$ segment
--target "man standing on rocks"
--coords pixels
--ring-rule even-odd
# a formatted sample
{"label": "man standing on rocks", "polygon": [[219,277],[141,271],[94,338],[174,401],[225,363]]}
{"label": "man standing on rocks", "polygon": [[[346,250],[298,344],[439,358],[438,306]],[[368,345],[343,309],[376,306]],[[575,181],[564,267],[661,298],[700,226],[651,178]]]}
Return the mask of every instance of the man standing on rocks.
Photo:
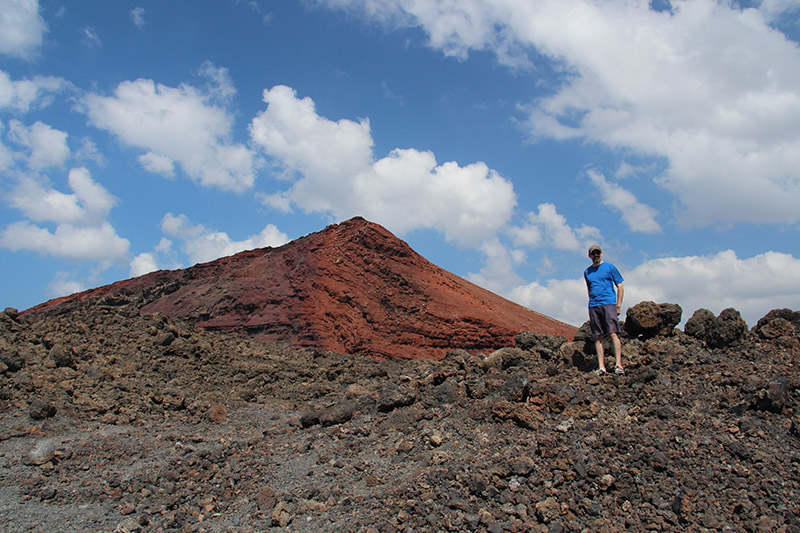
{"label": "man standing on rocks", "polygon": [[588,254],[593,263],[584,272],[584,276],[587,286],[589,300],[588,307],[591,331],[594,336],[598,363],[597,374],[606,374],[602,338],[605,333],[610,337],[615,357],[615,373],[620,374],[624,373],[621,361],[621,345],[619,337],[620,328],[618,317],[620,313],[624,293],[623,278],[616,267],[612,264],[603,262],[603,252],[599,246],[594,245],[589,248]]}

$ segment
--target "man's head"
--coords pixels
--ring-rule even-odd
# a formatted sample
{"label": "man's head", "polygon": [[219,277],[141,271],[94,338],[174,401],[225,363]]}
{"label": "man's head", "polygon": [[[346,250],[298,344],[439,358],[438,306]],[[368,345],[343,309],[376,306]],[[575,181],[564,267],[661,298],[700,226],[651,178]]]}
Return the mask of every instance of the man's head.
{"label": "man's head", "polygon": [[597,245],[592,245],[589,249],[588,254],[594,264],[599,264],[602,260],[602,252],[601,248]]}

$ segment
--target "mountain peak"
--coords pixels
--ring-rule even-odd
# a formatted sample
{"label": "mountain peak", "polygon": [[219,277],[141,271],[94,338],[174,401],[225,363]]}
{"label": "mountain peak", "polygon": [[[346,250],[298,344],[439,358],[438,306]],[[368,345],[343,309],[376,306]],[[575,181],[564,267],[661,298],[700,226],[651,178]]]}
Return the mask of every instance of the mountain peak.
{"label": "mountain peak", "polygon": [[144,313],[159,313],[188,320],[206,329],[241,333],[266,341],[285,341],[298,346],[315,347],[343,353],[357,353],[379,358],[442,358],[448,350],[488,351],[513,344],[515,334],[524,330],[573,338],[576,328],[519,305],[475,285],[431,263],[382,226],[357,217],[300,238],[278,248],[253,249],[181,270],[156,272],[41,304],[27,312],[55,314],[61,308],[94,298],[133,303]]}

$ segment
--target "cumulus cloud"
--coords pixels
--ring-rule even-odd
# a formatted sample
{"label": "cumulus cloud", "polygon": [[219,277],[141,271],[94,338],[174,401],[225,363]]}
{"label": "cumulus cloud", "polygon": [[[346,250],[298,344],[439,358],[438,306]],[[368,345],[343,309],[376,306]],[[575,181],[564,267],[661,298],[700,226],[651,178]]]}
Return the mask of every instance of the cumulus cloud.
{"label": "cumulus cloud", "polygon": [[54,94],[70,87],[70,84],[61,78],[49,76],[36,76],[31,79],[13,81],[6,72],[0,70],[0,109],[9,109],[16,112],[25,113],[32,109],[44,108],[52,102]]}
{"label": "cumulus cloud", "polygon": [[800,125],[800,47],[768,24],[780,15],[797,10],[798,2],[790,0],[764,0],[757,9],[739,7],[737,2],[706,0],[669,3],[670,9],[654,10],[647,1],[541,0],[473,1],[357,0],[327,0],[329,5],[348,7],[388,24],[423,27],[433,45],[445,53],[464,57],[470,50],[492,50],[503,63],[518,67],[526,62],[519,56],[534,51],[558,65],[563,79],[550,95],[531,102],[529,125],[534,136],[561,139],[583,139],[623,151],[665,159],[665,172],[654,177],[654,182],[677,197],[681,222],[696,225],[739,222],[794,223],[800,220]]}
{"label": "cumulus cloud", "polygon": [[[85,167],[69,171],[68,182],[73,192],[69,194],[47,187],[32,178],[24,178],[10,196],[12,205],[24,213],[29,220],[12,223],[0,233],[0,246],[12,251],[27,250],[70,259],[115,260],[124,258],[130,245],[129,241],[119,236],[107,219],[108,213],[117,201],[103,186],[93,180]],[[55,230],[32,222],[40,224],[55,224]]]}
{"label": "cumulus cloud", "polygon": [[130,263],[130,273],[131,277],[136,277],[159,270],[159,268],[155,254],[147,252],[138,254]]}
{"label": "cumulus cloud", "polygon": [[136,277],[165,268],[176,269],[182,268],[182,264],[177,260],[177,255],[172,248],[172,240],[163,237],[153,251],[140,253],[132,259],[129,265],[130,277]]}
{"label": "cumulus cloud", "polygon": [[[625,307],[644,301],[677,303],[683,308],[683,323],[699,308],[706,308],[717,314],[727,307],[736,308],[751,327],[772,308],[795,308],[800,300],[800,260],[788,254],[769,252],[749,258],[738,258],[735,252],[729,250],[712,255],[662,258],[645,262],[628,272],[622,272],[625,282]],[[585,284],[582,278],[571,280],[550,280],[546,284],[534,283],[517,287],[508,292],[508,297],[521,304],[569,323],[579,325],[587,320],[586,307],[587,296]]]}
{"label": "cumulus cloud", "polygon": [[497,293],[501,293],[506,289],[520,284],[522,280],[516,272],[516,267],[526,259],[523,251],[508,248],[501,243],[499,239],[495,238],[486,241],[480,245],[480,249],[486,257],[485,266],[477,273],[471,273],[467,277],[470,281],[482,287]]}
{"label": "cumulus cloud", "polygon": [[74,294],[86,290],[87,288],[86,284],[80,281],[70,278],[69,274],[63,272],[59,272],[54,280],[49,283],[47,287],[47,293],[49,297],[54,298]]}
{"label": "cumulus cloud", "polygon": [[573,251],[578,251],[588,247],[588,242],[600,242],[600,230],[591,226],[583,225],[578,228],[572,228],[567,222],[566,217],[558,213],[555,205],[548,203],[539,204],[537,212],[529,212],[527,216],[527,224],[520,226],[512,226],[508,229],[508,233],[515,245],[532,248],[547,247],[560,250]]}
{"label": "cumulus cloud", "polygon": [[27,162],[30,169],[40,170],[52,167],[58,167],[64,165],[70,156],[70,150],[67,143],[67,133],[53,128],[48,125],[38,121],[30,127],[25,126],[17,120],[11,120],[9,124],[8,137],[15,143],[27,149],[28,155]]}
{"label": "cumulus cloud", "polygon": [[[536,282],[515,287],[505,294],[509,299],[558,320],[578,326],[588,320],[587,307],[588,298],[585,280],[581,279],[549,280],[543,284]],[[626,295],[628,285],[626,279]],[[629,296],[625,299],[630,301]]]}
{"label": "cumulus cloud", "polygon": [[681,221],[697,224],[720,222],[796,222],[800,216],[793,207],[800,198],[800,175],[797,170],[800,141],[800,75],[800,51],[782,35],[770,29],[757,11],[735,9],[709,0],[674,4],[672,13],[620,6],[605,9],[579,1],[575,6],[582,15],[570,22],[559,9],[548,10],[548,15],[563,24],[563,35],[555,36],[545,28],[531,38],[554,47],[576,72],[556,94],[534,104],[530,126],[542,136],[584,138],[611,146],[666,158],[667,170],[657,178],[658,184],[676,195],[682,206]]}
{"label": "cumulus cloud", "polygon": [[758,3],[758,8],[765,16],[769,20],[774,21],[780,19],[781,16],[788,14],[796,14],[800,9],[800,2],[797,0],[762,0]]}
{"label": "cumulus cloud", "polygon": [[0,245],[14,252],[22,250],[35,251],[58,257],[73,259],[88,259],[92,260],[117,259],[126,254],[129,247],[129,241],[118,236],[112,226],[107,222],[102,222],[99,226],[89,227],[77,227],[69,225],[60,225],[53,231],[24,221],[10,224],[0,235]]}
{"label": "cumulus cloud", "polygon": [[630,287],[634,300],[674,301],[684,307],[685,320],[698,308],[705,307],[717,313],[730,306],[739,310],[751,326],[771,309],[784,307],[795,308],[800,300],[800,260],[786,253],[769,252],[741,260],[734,251],[728,250],[713,255],[658,259],[646,262],[635,269],[626,277],[626,296]]}
{"label": "cumulus cloud", "polygon": [[293,183],[289,189],[271,196],[266,201],[274,207],[287,209],[294,205],[307,212],[328,213],[339,219],[360,215],[384,225],[399,234],[422,228],[432,228],[442,232],[449,241],[465,245],[475,245],[493,236],[508,222],[516,202],[512,184],[482,162],[473,163],[463,167],[454,162],[438,163],[431,152],[412,149],[395,149],[379,160],[373,157],[369,120],[354,121],[343,119],[335,122],[317,114],[311,98],[298,98],[294,90],[284,86],[277,86],[263,92],[267,108],[252,121],[250,129],[253,142],[286,171]]}
{"label": "cumulus cloud", "polygon": [[136,159],[142,166],[146,170],[153,173],[160,174],[165,177],[172,178],[175,174],[175,164],[172,158],[153,152],[149,152],[140,156]]}
{"label": "cumulus cloud", "polygon": [[218,102],[229,98],[234,90],[223,69],[215,69],[209,65],[204,65],[203,74],[213,75],[211,87],[202,90],[188,85],[173,88],[144,79],[123,82],[118,85],[113,96],[89,95],[85,98],[86,111],[91,124],[114,134],[123,142],[146,151],[139,160],[146,170],[169,176],[177,164],[188,177],[202,185],[240,192],[253,186],[255,178],[254,159],[247,147],[232,142],[233,113]]}
{"label": "cumulus cloud", "polygon": [[649,233],[655,233],[662,230],[656,219],[657,211],[651,207],[639,202],[633,194],[616,183],[609,183],[601,173],[594,171],[589,171],[588,176],[601,195],[602,203],[620,214],[624,223],[634,232]]}
{"label": "cumulus cloud", "polygon": [[42,44],[44,35],[47,27],[39,14],[39,5],[37,0],[0,0],[0,54],[29,59],[38,52]]}
{"label": "cumulus cloud", "polygon": [[188,256],[192,264],[206,262],[222,257],[232,255],[241,251],[264,247],[275,247],[283,245],[289,240],[287,235],[280,231],[272,223],[265,226],[259,234],[251,236],[241,241],[234,241],[224,232],[215,231],[200,224],[192,223],[185,214],[174,215],[168,212],[162,219],[162,232],[183,242],[182,249]]}

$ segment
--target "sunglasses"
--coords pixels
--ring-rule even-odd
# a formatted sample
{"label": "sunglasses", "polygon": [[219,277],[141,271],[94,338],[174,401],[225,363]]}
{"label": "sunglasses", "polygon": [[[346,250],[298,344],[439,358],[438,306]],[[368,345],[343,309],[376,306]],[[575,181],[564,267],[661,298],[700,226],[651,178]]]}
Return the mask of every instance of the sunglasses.
{"label": "sunglasses", "polygon": [[594,251],[588,255],[593,256],[597,256],[601,255],[601,252],[599,251]]}

